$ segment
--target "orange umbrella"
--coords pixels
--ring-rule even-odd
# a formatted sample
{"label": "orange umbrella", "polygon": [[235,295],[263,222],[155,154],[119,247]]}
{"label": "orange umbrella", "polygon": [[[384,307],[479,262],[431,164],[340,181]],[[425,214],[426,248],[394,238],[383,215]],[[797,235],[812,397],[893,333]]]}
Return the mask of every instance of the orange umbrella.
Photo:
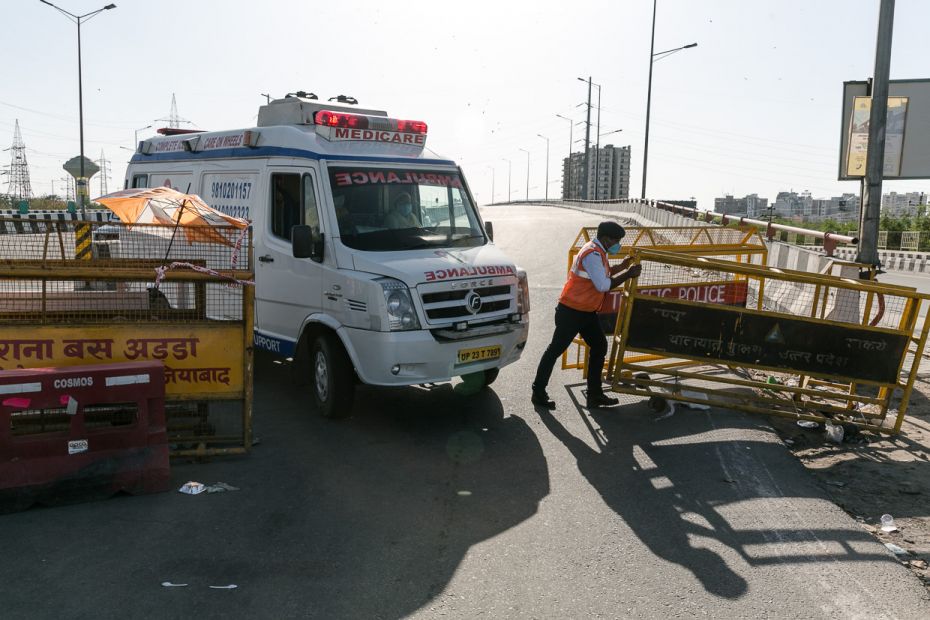
{"label": "orange umbrella", "polygon": [[134,224],[159,224],[171,226],[182,227],[189,243],[197,241],[234,245],[236,239],[229,239],[222,229],[231,226],[240,230],[248,227],[249,221],[221,213],[208,205],[197,195],[185,194],[168,187],[137,188],[118,191],[98,198],[94,200],[108,208],[124,223],[131,229]]}

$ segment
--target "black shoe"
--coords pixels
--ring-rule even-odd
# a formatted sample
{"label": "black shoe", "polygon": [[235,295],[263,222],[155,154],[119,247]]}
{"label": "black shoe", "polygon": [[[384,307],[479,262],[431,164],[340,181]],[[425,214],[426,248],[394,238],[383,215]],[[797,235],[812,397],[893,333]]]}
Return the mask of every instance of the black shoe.
{"label": "black shoe", "polygon": [[533,405],[549,409],[555,409],[556,405],[554,401],[550,399],[545,391],[539,392],[534,391],[532,394],[531,401]]}
{"label": "black shoe", "polygon": [[597,394],[588,394],[586,401],[586,406],[588,409],[612,406],[619,404],[619,399],[609,397],[602,393]]}

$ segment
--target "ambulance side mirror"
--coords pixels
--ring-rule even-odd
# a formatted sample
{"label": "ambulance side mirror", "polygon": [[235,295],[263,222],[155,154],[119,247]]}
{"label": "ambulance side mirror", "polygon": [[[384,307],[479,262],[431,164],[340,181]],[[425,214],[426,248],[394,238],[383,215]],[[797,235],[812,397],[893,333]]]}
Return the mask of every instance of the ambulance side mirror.
{"label": "ambulance side mirror", "polygon": [[292,253],[295,258],[309,258],[316,262],[322,262],[324,250],[324,237],[323,233],[314,231],[313,227],[306,225],[297,225],[292,228]]}
{"label": "ambulance side mirror", "polygon": [[494,231],[492,222],[486,220],[485,225],[485,231],[489,239],[493,242],[494,238]]}

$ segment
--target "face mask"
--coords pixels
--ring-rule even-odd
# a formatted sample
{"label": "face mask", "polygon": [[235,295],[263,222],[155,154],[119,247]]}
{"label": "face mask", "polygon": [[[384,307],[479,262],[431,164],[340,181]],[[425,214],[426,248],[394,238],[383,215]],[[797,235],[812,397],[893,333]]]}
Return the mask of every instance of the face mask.
{"label": "face mask", "polygon": [[619,253],[621,244],[618,242],[607,248],[607,250],[608,254],[613,255]]}
{"label": "face mask", "polygon": [[399,205],[399,212],[404,216],[409,216],[412,211],[412,205],[409,203],[404,203]]}

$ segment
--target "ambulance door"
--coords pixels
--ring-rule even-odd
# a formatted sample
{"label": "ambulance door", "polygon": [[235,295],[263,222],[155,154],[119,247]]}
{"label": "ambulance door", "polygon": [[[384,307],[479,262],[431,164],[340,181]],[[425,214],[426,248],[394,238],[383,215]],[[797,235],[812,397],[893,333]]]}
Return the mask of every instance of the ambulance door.
{"label": "ambulance door", "polygon": [[[316,171],[305,167],[270,167],[268,173],[267,194],[261,243],[256,247],[256,326],[264,334],[295,343],[302,321],[307,315],[320,310],[322,277],[322,266],[312,260],[293,258],[290,232],[293,226],[302,224],[321,227],[318,199],[319,193]],[[288,353],[286,345],[280,348],[282,353]]]}

